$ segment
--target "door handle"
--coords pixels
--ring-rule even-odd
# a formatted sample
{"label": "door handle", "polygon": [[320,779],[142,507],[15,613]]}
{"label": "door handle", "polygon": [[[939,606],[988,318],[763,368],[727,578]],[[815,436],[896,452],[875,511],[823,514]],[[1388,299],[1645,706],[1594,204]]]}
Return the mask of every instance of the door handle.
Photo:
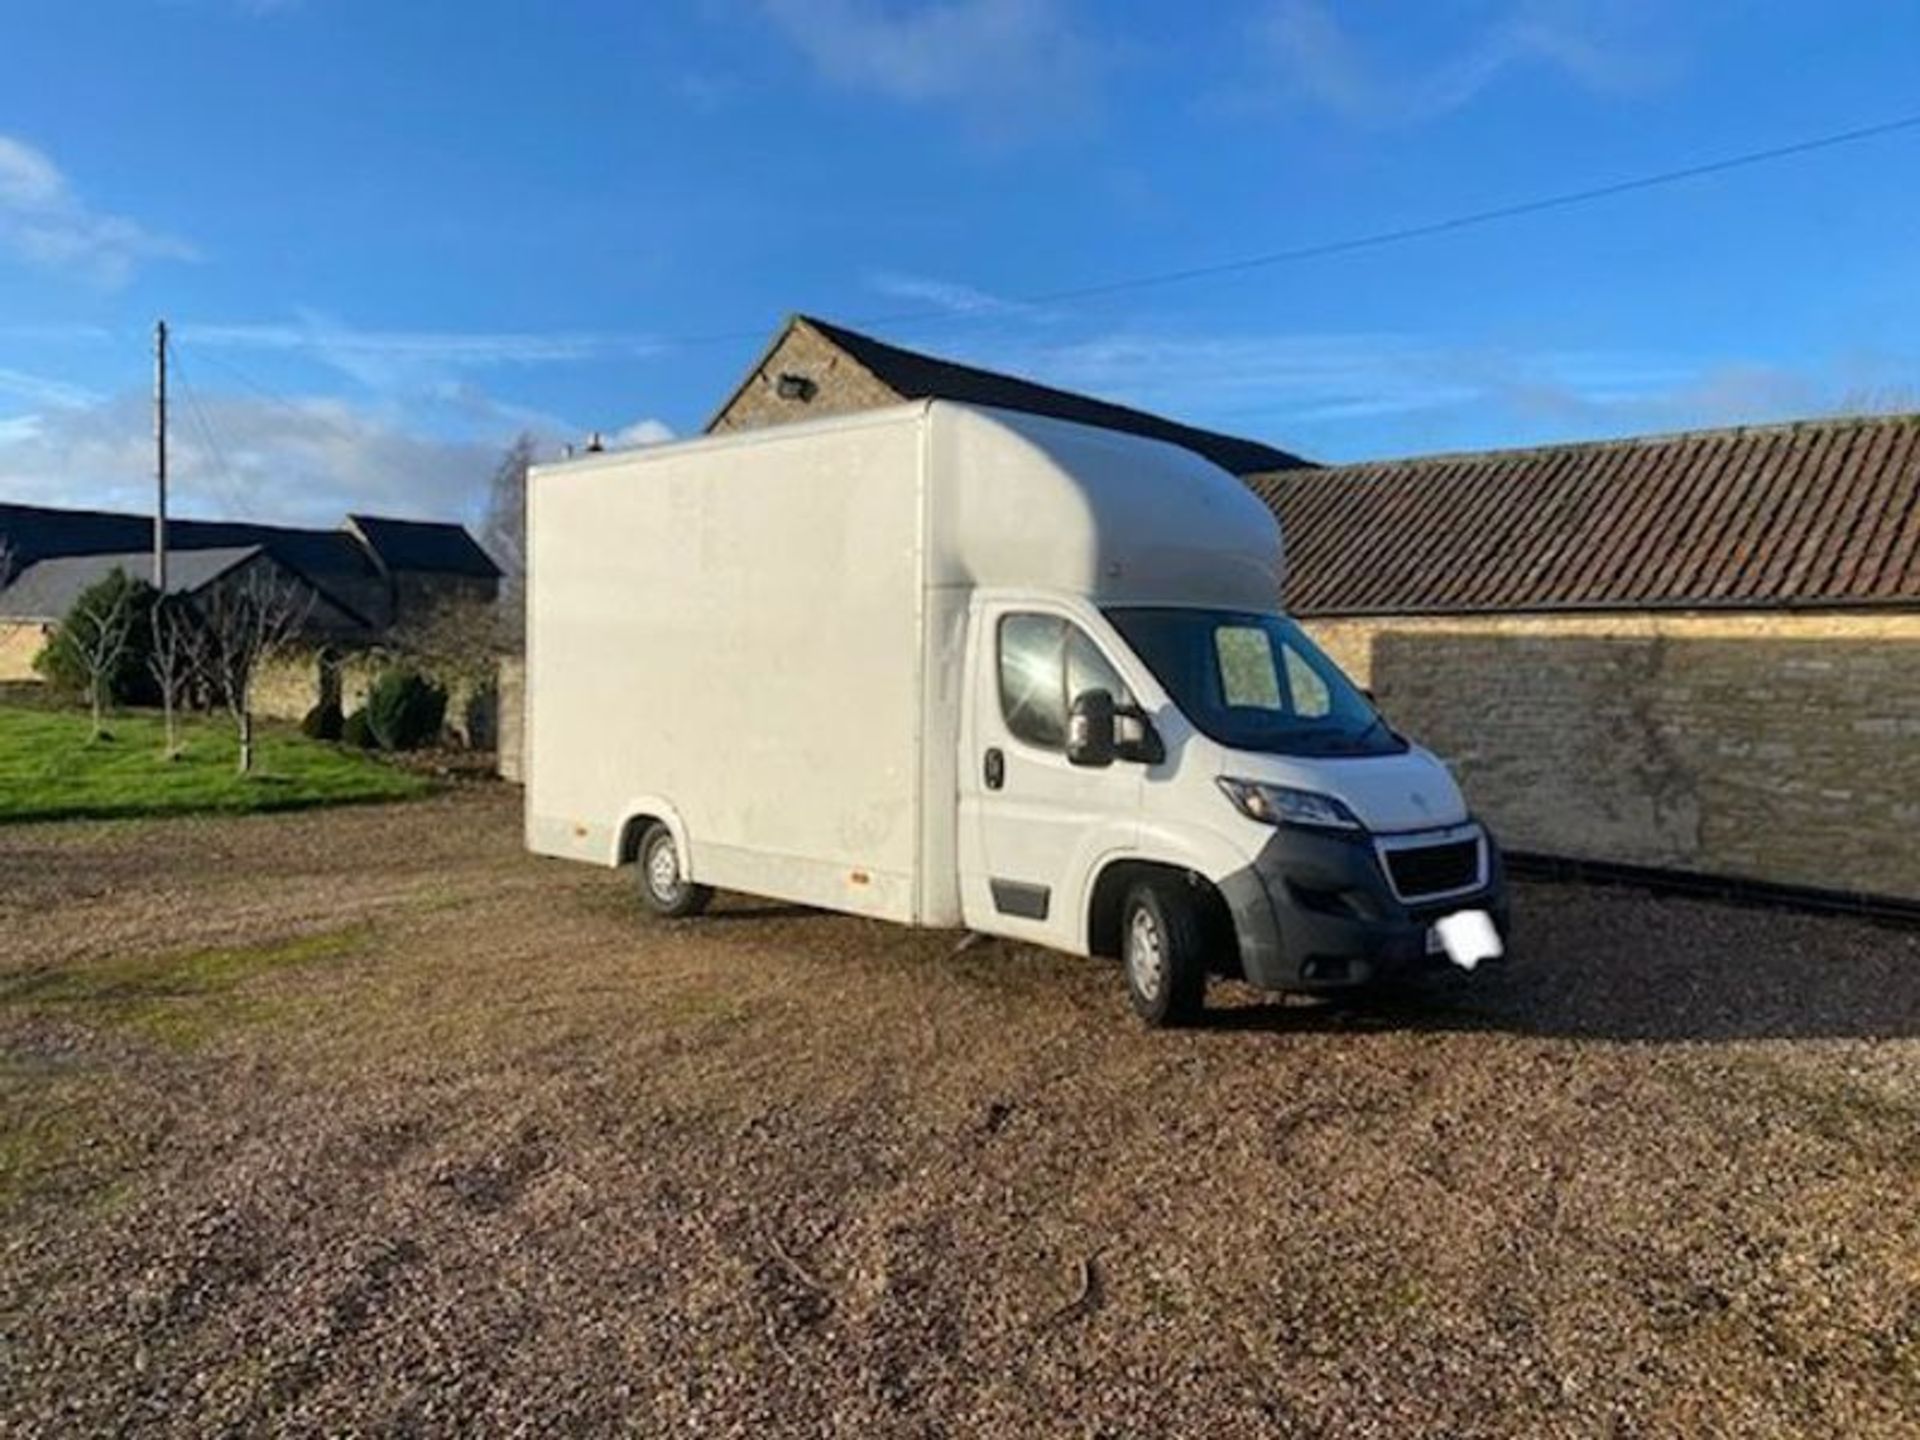
{"label": "door handle", "polygon": [[990,790],[998,790],[1002,788],[1005,776],[1004,755],[998,747],[990,747],[985,752],[983,764],[983,777],[986,788]]}

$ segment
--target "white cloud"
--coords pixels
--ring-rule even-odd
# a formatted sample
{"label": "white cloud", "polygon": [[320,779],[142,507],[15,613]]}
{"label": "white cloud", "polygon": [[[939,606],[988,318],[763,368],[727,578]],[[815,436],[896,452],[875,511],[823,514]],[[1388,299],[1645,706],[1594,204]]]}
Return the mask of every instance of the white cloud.
{"label": "white cloud", "polygon": [[1622,15],[1617,7],[1603,12],[1580,0],[1520,0],[1492,23],[1480,26],[1455,51],[1419,65],[1396,65],[1367,52],[1322,0],[1273,0],[1255,30],[1263,54],[1276,66],[1285,91],[1361,125],[1388,126],[1432,119],[1465,106],[1508,73],[1531,68],[1551,72],[1586,89],[1604,92],[1628,91],[1664,78],[1668,66],[1645,49],[1618,38]]}
{"label": "white cloud", "polygon": [[1497,343],[1450,342],[1394,333],[1208,335],[1134,328],[1057,343],[1005,332],[938,347],[965,360],[1194,423],[1332,457],[1400,449],[1402,436],[1462,437],[1461,444],[1502,445],[1563,436],[1631,433],[1893,408],[1920,390],[1920,357],[1891,355],[1813,357],[1794,367],[1719,357],[1589,349],[1525,349]]}
{"label": "white cloud", "polygon": [[80,199],[64,174],[44,152],[15,137],[0,134],[0,248],[27,263],[79,274],[108,287],[124,283],[141,262],[159,259],[191,260],[197,251],[186,242],[149,230],[128,218],[95,210]]}
{"label": "white cloud", "polygon": [[[332,526],[350,509],[423,517],[467,518],[479,504],[500,446],[471,435],[442,440],[408,432],[386,417],[332,400],[306,399],[281,405],[246,397],[202,395],[197,412],[177,411],[169,448],[176,509],[180,514]],[[97,405],[43,412],[11,433],[0,433],[0,495],[33,503],[110,508],[143,508],[151,503],[153,451],[151,401],[143,392],[125,392]]]}
{"label": "white cloud", "polygon": [[1081,117],[1091,104],[1103,58],[1099,47],[1075,24],[1066,0],[942,0],[905,6],[874,0],[761,0],[765,14],[829,82],[907,104],[957,106],[976,133],[1000,140],[1038,120],[1064,121]]}
{"label": "white cloud", "polygon": [[[521,432],[531,433],[541,456],[556,456],[564,443],[584,440],[584,429],[553,415],[497,398],[471,385],[457,385],[401,403],[379,398],[361,402],[318,394],[287,398],[180,387],[170,413],[170,469],[174,510],[181,515],[331,526],[349,511],[474,521],[484,508],[490,477],[505,447]],[[140,510],[151,504],[153,455],[151,395],[141,388],[99,398],[79,391],[53,398],[33,412],[0,420],[0,499],[61,506]],[[655,443],[672,435],[659,420],[639,419],[616,432],[614,445]]]}
{"label": "white cloud", "polygon": [[0,367],[0,394],[24,400],[35,406],[69,407],[96,403],[100,397],[93,391],[71,383],[22,371]]}
{"label": "white cloud", "polygon": [[312,311],[300,311],[292,322],[225,324],[183,324],[176,330],[181,342],[191,348],[289,353],[309,358],[378,391],[440,383],[448,374],[506,366],[531,366],[609,358],[636,358],[656,353],[663,347],[645,335],[584,332],[454,332],[356,329]]}
{"label": "white cloud", "polygon": [[652,418],[644,418],[617,430],[606,440],[610,449],[623,449],[664,443],[675,438],[674,431],[663,422]]}
{"label": "white cloud", "polygon": [[871,274],[866,281],[872,290],[887,297],[916,303],[957,314],[1018,316],[1041,318],[1044,312],[1023,302],[1008,300],[962,283],[890,271]]}
{"label": "white cloud", "polygon": [[983,343],[980,363],[1197,423],[1233,428],[1232,420],[1263,416],[1267,432],[1281,422],[1396,414],[1469,403],[1485,386],[1462,373],[1459,354],[1410,337],[1387,333],[1332,333],[1235,336],[1169,333],[1132,328],[1061,343]]}

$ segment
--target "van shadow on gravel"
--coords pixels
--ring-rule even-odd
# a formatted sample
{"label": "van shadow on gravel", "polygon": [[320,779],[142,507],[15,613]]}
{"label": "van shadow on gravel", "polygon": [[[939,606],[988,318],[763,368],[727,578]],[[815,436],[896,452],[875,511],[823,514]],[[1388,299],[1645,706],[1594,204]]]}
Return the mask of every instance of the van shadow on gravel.
{"label": "van shadow on gravel", "polygon": [[730,900],[726,903],[717,905],[700,916],[699,923],[703,925],[715,922],[778,921],[815,918],[825,920],[838,918],[834,912],[797,904],[778,902],[740,901]]}
{"label": "van shadow on gravel", "polygon": [[1345,997],[1287,1004],[1271,1001],[1209,1009],[1201,1025],[1209,1030],[1287,1033],[1396,1031],[1501,1032],[1539,1037],[1651,1043],[1705,1043],[1784,1039],[1899,1039],[1920,1036],[1920,934],[1810,916],[1763,914],[1697,901],[1658,905],[1641,897],[1639,907],[1669,923],[1636,917],[1624,936],[1595,926],[1583,936],[1555,921],[1562,932],[1518,941],[1508,960],[1469,976],[1444,972]]}

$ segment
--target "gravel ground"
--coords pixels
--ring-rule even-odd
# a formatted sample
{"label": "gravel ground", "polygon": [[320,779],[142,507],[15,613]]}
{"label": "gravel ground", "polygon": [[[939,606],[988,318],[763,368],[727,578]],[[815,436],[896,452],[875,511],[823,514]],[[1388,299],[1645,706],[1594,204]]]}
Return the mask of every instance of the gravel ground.
{"label": "gravel ground", "polygon": [[1132,1023],[1113,967],[1040,952],[744,901],[677,925],[641,919],[620,878],[521,855],[514,795],[486,788],[418,804],[271,818],[6,828],[0,848],[0,1432],[625,1432],[680,1435],[1912,1435],[1920,1398],[1920,934],[1608,890],[1523,885],[1509,972],[1358,1006],[1281,1005],[1223,986],[1208,1029],[1151,1035]]}

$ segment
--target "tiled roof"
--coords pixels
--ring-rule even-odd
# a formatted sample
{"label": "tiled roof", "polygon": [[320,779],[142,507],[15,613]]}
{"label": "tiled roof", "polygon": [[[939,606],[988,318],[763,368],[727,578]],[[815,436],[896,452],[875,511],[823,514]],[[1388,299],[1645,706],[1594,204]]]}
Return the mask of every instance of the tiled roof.
{"label": "tiled roof", "polygon": [[1161,440],[1190,449],[1236,475],[1292,469],[1310,463],[1290,453],[1256,441],[1211,432],[1118,404],[902,348],[809,316],[795,316],[793,322],[807,325],[847,354],[903,400],[938,398],[1058,418]]}
{"label": "tiled roof", "polygon": [[[312,529],[245,523],[168,518],[167,527],[169,551],[258,547],[269,550],[280,562],[315,579],[326,577],[372,578],[378,573],[362,544],[345,530]],[[0,538],[6,539],[19,563],[58,556],[151,551],[153,522],[150,515],[81,510],[0,503]]]}
{"label": "tiled roof", "polygon": [[[0,592],[0,618],[51,620],[63,619],[83,592],[118,569],[134,579],[149,579],[153,570],[151,551],[56,557],[35,561],[18,572]],[[261,551],[258,546],[196,550],[170,553],[167,566],[168,594],[192,594]]]}
{"label": "tiled roof", "polygon": [[1920,603],[1920,415],[1836,419],[1615,441],[1356,464],[1251,477],[1249,483],[1280,515],[1288,543],[1288,605],[1298,614],[1512,611],[1563,609]]}
{"label": "tiled roof", "polygon": [[500,571],[465,529],[458,524],[395,519],[351,514],[348,518],[388,569],[463,575],[486,579],[498,578]]}

